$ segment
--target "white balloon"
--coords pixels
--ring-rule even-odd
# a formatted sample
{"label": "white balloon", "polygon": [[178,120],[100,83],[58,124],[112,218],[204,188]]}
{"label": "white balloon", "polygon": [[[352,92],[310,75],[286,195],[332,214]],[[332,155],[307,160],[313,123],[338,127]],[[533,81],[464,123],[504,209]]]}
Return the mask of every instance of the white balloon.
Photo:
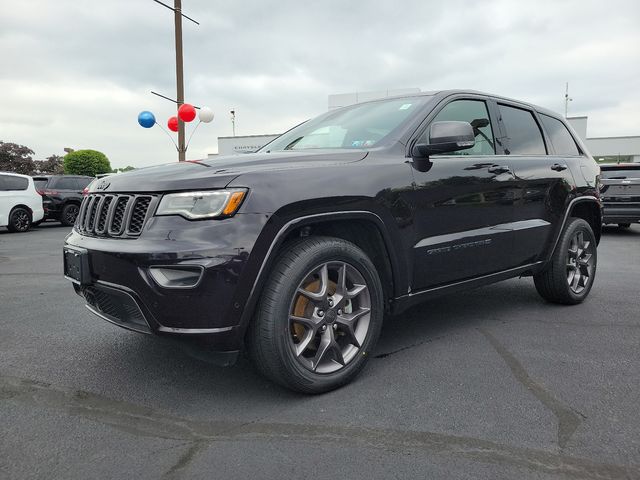
{"label": "white balloon", "polygon": [[214,112],[208,107],[201,107],[199,110],[198,117],[199,115],[199,120],[204,123],[208,123],[212,121],[214,118]]}

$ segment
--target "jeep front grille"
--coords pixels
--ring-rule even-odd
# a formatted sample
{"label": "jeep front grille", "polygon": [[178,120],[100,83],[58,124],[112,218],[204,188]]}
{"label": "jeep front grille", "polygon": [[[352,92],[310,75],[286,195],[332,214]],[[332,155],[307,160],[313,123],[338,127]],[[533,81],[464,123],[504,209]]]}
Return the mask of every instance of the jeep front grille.
{"label": "jeep front grille", "polygon": [[157,199],[157,195],[131,194],[90,194],[84,198],[74,227],[76,231],[84,235],[103,237],[134,238],[140,235],[147,219],[151,213]]}

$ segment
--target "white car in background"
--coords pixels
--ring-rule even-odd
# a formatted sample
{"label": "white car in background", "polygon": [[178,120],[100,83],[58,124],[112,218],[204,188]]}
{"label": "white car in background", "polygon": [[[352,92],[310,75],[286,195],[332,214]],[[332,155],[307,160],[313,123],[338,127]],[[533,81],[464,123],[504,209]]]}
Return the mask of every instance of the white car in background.
{"label": "white car in background", "polygon": [[30,229],[31,225],[42,220],[44,216],[43,202],[41,195],[37,192],[32,178],[28,176],[12,173],[0,172],[0,228],[5,226],[12,232],[25,232]]}

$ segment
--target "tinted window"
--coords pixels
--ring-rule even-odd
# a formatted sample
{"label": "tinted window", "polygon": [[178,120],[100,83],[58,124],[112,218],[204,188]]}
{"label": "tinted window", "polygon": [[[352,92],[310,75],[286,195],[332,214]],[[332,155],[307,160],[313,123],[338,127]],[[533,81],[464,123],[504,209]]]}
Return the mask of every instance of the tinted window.
{"label": "tinted window", "polygon": [[579,151],[573,138],[563,122],[555,118],[542,114],[540,115],[543,124],[550,138],[555,150],[556,154],[561,155],[579,155]]}
{"label": "tinted window", "polygon": [[29,184],[28,179],[13,176],[9,175],[0,175],[0,191],[9,191],[26,190]]}
{"label": "tinted window", "polygon": [[531,111],[502,105],[499,105],[502,120],[505,126],[508,139],[508,150],[505,152],[509,154],[526,155],[546,155],[546,150],[542,135],[539,127]]}
{"label": "tinted window", "polygon": [[34,182],[36,189],[40,190],[45,188],[48,182],[48,179],[46,178],[34,178]]}
{"label": "tinted window", "polygon": [[601,167],[601,177],[604,179],[621,179],[640,178],[640,165],[637,167],[617,167],[611,168]]}
{"label": "tinted window", "polygon": [[[437,114],[432,123],[440,121],[465,121],[471,124],[474,129],[476,143],[473,148],[447,153],[447,155],[492,155],[495,153],[494,144],[494,138],[488,112],[485,101],[475,100],[457,100],[448,104]],[[428,129],[422,141],[427,144],[428,140],[429,130]]]}
{"label": "tinted window", "polygon": [[76,178],[70,177],[59,177],[55,183],[54,188],[62,190],[78,190],[78,183]]}
{"label": "tinted window", "polygon": [[83,189],[91,183],[94,179],[90,177],[80,177],[76,179],[79,187],[81,189]]}

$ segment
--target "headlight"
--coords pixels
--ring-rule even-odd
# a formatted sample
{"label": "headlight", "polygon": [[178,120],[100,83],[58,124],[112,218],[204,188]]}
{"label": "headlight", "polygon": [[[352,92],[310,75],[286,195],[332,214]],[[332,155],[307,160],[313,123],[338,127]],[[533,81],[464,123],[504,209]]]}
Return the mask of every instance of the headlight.
{"label": "headlight", "polygon": [[155,214],[156,216],[167,215],[179,215],[190,220],[232,216],[237,211],[243,200],[246,194],[246,189],[234,189],[230,190],[201,191],[167,194],[163,196]]}

